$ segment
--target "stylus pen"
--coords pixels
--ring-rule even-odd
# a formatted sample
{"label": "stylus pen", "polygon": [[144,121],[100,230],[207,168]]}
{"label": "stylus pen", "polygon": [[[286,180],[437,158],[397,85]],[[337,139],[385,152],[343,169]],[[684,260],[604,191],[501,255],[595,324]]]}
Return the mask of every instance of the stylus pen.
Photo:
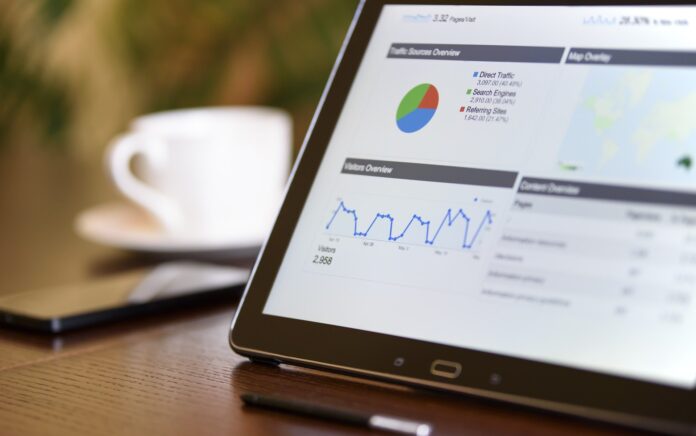
{"label": "stylus pen", "polygon": [[432,428],[430,424],[390,416],[375,414],[369,414],[302,401],[274,396],[269,396],[251,393],[245,393],[240,396],[245,405],[259,407],[276,410],[334,421],[356,426],[397,433],[421,436],[426,436],[430,435]]}

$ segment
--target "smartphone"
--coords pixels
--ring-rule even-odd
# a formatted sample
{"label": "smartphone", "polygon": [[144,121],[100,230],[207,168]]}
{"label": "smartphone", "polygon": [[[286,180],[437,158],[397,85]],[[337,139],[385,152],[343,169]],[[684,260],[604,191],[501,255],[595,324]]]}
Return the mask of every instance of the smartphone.
{"label": "smartphone", "polygon": [[154,313],[199,303],[232,298],[241,294],[249,275],[249,269],[183,261],[165,263],[153,268],[130,271],[85,282],[28,291],[0,296],[0,324],[51,333],[58,333],[134,316]]}

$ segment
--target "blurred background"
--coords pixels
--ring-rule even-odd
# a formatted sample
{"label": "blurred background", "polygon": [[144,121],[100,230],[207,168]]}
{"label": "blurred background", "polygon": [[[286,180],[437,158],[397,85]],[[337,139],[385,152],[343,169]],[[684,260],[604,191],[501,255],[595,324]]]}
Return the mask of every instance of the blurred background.
{"label": "blurred background", "polygon": [[103,152],[112,137],[126,130],[131,119],[149,112],[192,107],[228,105],[268,105],[286,109],[294,119],[294,147],[297,152],[357,5],[357,0],[7,0],[0,2],[0,217],[0,294],[59,283],[67,283],[128,268],[143,263],[127,253],[94,244],[78,237],[73,229],[76,215],[87,208],[120,198],[104,172]]}
{"label": "blurred background", "polygon": [[356,6],[357,0],[77,0],[5,0],[0,3],[0,159],[14,147],[30,147],[50,153],[67,155],[80,160],[100,160],[105,145],[116,134],[126,129],[129,121],[143,113],[186,107],[228,105],[271,105],[289,110],[295,121],[295,145],[300,144]]}

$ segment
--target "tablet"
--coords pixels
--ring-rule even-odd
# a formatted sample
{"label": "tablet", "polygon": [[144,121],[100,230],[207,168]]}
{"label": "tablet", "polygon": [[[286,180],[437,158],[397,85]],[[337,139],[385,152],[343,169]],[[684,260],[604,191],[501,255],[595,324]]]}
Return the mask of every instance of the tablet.
{"label": "tablet", "polygon": [[360,6],[297,163],[279,216],[254,272],[229,337],[233,350],[253,358],[324,368],[415,385],[472,394],[661,431],[696,432],[696,10],[695,6],[677,2],[671,5],[546,2],[524,5],[514,2],[398,2],[366,0]]}

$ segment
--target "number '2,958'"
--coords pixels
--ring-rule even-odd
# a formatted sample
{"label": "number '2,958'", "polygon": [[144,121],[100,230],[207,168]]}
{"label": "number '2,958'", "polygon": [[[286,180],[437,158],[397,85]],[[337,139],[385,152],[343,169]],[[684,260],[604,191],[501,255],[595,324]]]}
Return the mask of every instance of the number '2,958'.
{"label": "number '2,958'", "polygon": [[318,255],[314,255],[313,263],[315,264],[322,265],[331,265],[333,258],[332,256]]}

